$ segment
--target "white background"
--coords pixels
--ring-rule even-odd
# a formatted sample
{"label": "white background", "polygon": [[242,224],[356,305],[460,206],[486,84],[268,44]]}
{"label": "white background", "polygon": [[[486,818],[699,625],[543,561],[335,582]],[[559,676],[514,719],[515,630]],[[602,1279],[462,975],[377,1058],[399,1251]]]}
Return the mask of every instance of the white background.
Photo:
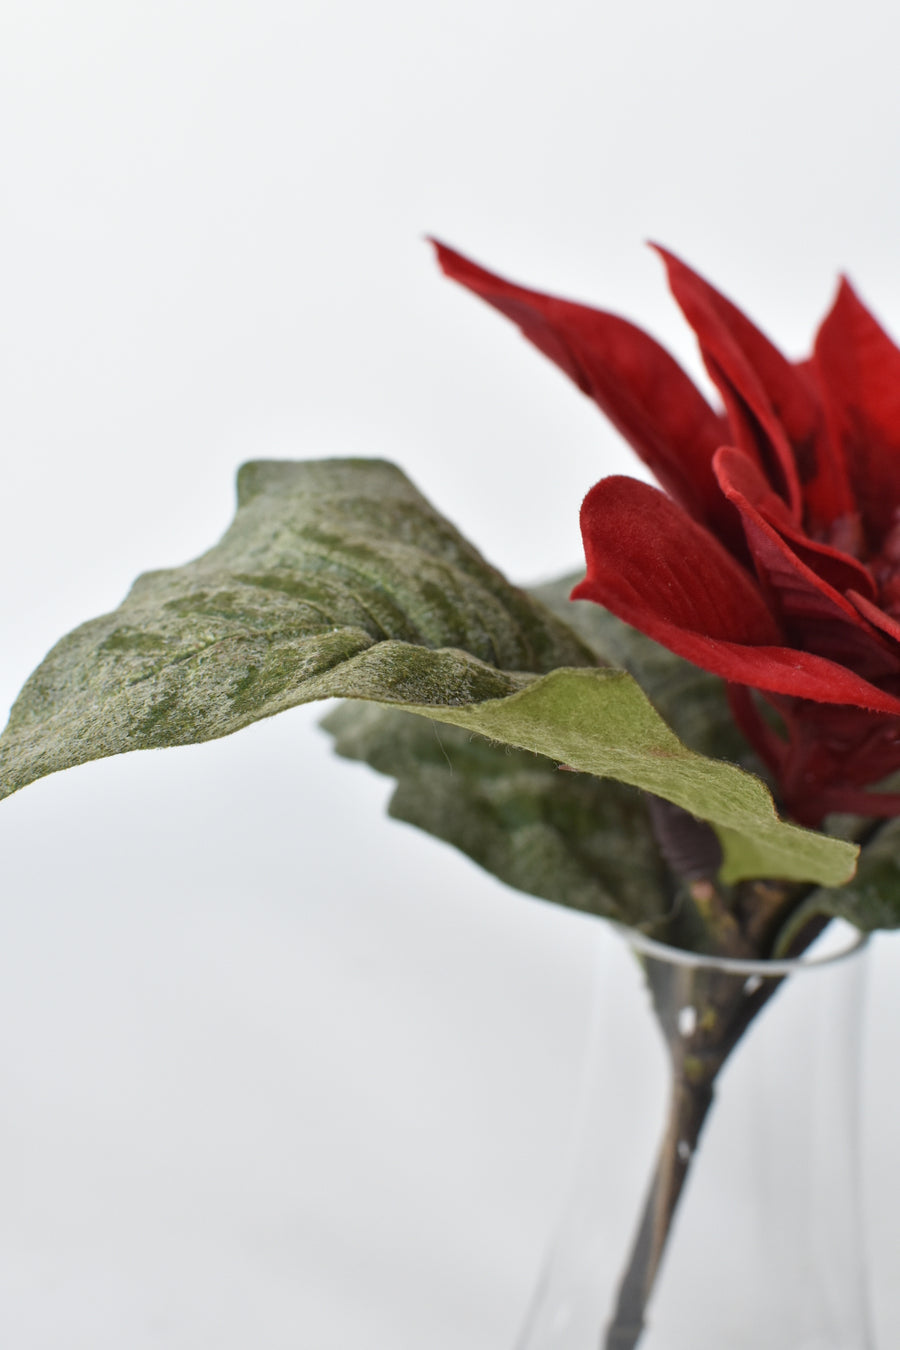
{"label": "white background", "polygon": [[[421,236],[430,231],[515,278],[624,312],[653,330],[696,372],[696,357],[644,238],[666,242],[746,306],[792,355],[802,353],[844,267],[893,331],[900,330],[897,50],[900,19],[888,4],[585,3],[488,0],[255,0],[249,3],[4,0],[0,14],[2,531],[0,535],[0,703],[5,708],[53,640],[82,620],[116,606],[138,571],[182,562],[212,544],[231,518],[234,468],[246,458],[381,454],[401,463],[424,492],[515,580],[532,582],[579,564],[578,501],[597,476],[635,465],[592,407],[504,323],[438,277]],[[3,938],[0,953],[0,1338],[12,1350],[234,1350],[313,1346],[320,1350],[505,1350],[525,1306],[558,1194],[560,1146],[573,1108],[590,982],[586,922],[515,895],[442,846],[382,818],[388,784],[332,757],[307,708],[212,745],[104,761],[32,786],[0,809]],[[875,1308],[883,1348],[900,1333],[896,1135],[900,944],[877,940],[867,1024],[865,1153]]]}

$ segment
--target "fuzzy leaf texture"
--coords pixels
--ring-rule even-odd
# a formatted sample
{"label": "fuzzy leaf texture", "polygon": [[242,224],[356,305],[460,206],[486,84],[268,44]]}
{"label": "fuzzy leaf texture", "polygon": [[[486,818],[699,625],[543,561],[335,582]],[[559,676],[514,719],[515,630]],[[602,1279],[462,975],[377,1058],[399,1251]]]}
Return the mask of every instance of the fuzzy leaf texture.
{"label": "fuzzy leaf texture", "polygon": [[435,725],[424,718],[377,705],[346,701],[327,714],[321,725],[333,736],[338,755],[363,762],[397,781],[388,813],[459,849],[487,871],[515,889],[561,905],[653,931],[669,915],[671,885],[657,849],[641,794],[617,782],[563,772],[549,759],[489,741],[456,727]]}
{"label": "fuzzy leaf texture", "polygon": [[302,702],[336,696],[396,705],[665,797],[715,826],[724,847],[724,879],[766,874],[838,886],[852,874],[856,852],[851,845],[780,822],[764,785],[731,764],[707,759],[682,746],[628,673],[595,668],[593,654],[571,629],[523,591],[514,588],[436,513],[395,466],[368,459],[301,463],[261,462],[246,465],[239,474],[237,515],[220,543],[193,563],[141,576],[117,611],[83,625],[58,643],[23,688],[0,742],[0,795],[7,795],[46,774],[109,754],[213,739]]}
{"label": "fuzzy leaf texture", "polygon": [[868,932],[900,928],[900,820],[895,819],[884,823],[862,849],[856,874],[848,884],[839,888],[825,887],[816,888],[791,915],[778,938],[775,955],[786,953],[792,941],[810,919],[820,916],[845,919],[859,929]]}
{"label": "fuzzy leaf texture", "polygon": [[598,664],[623,669],[633,676],[664,720],[690,749],[713,758],[729,760],[759,774],[760,765],[736,726],[723,681],[679,657],[594,602],[569,598],[582,575],[580,571],[531,589],[531,593],[578,633],[596,655]]}

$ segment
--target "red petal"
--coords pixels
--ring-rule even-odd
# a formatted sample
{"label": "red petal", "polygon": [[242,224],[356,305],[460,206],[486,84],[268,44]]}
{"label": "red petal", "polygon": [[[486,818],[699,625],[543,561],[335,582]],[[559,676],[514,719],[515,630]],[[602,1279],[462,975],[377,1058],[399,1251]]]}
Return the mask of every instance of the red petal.
{"label": "red petal", "polygon": [[849,283],[843,279],[836,298],[817,335],[813,357],[835,439],[841,444],[849,475],[859,503],[872,552],[877,552],[879,544],[893,523],[895,510],[900,504],[900,351],[858,298]]}
{"label": "red petal", "polygon": [[807,701],[776,699],[771,700],[782,717],[789,745],[778,775],[785,806],[802,823],[814,824],[829,811],[843,811],[865,815],[896,814],[890,804],[900,802],[900,797],[873,793],[869,802],[862,791],[886,779],[900,767],[900,718],[847,706],[816,705]]}
{"label": "red petal", "polygon": [[752,456],[784,495],[796,519],[801,519],[802,502],[795,448],[802,461],[814,456],[821,429],[821,413],[809,387],[789,362],[737,308],[696,273],[664,249],[654,246],[665,263],[671,291],[697,336],[705,364],[723,396],[738,444]]}
{"label": "red petal", "polygon": [[754,463],[741,451],[723,447],[713,461],[724,493],[740,512],[750,553],[770,609],[777,614],[793,645],[848,666],[856,672],[874,680],[900,674],[900,652],[863,618],[858,608],[803,561],[781,532],[769,521],[760,506],[766,507],[772,494]]}
{"label": "red petal", "polygon": [[[722,448],[717,455],[727,455],[728,472],[739,489],[763,519],[788,541],[792,550],[819,578],[842,594],[853,589],[874,599],[877,593],[875,582],[867,567],[853,556],[837,548],[810,538],[792,519],[783,501],[771,488],[749,456],[730,448]],[[718,469],[714,460],[714,467],[721,482],[722,465]]]}
{"label": "red petal", "polygon": [[668,353],[643,331],[617,316],[514,285],[437,242],[433,241],[444,273],[471,290],[517,324],[524,335],[557,365],[599,406],[670,494],[694,517],[707,522],[726,538],[741,538],[734,515],[721,496],[711,469],[712,454],[728,438],[727,427]]}
{"label": "red petal", "polygon": [[821,790],[818,799],[821,813],[820,817],[830,813],[854,814],[870,818],[893,818],[900,815],[900,793],[891,793],[873,792],[863,789],[837,786]]}
{"label": "red petal", "polygon": [[900,701],[835,662],[781,645],[781,634],[754,581],[718,541],[657,489],[622,476],[604,479],[589,492],[582,507],[581,522],[587,560],[587,577],[573,592],[573,598],[592,599],[692,663],[739,684],[826,703],[848,704],[879,711],[900,713]]}
{"label": "red petal", "polygon": [[839,439],[835,437],[820,389],[815,363],[811,359],[794,364],[797,377],[805,383],[820,410],[821,423],[814,441],[807,442],[806,449],[788,432],[794,442],[794,449],[803,491],[805,524],[810,533],[833,539],[840,533],[854,539],[857,552],[861,538],[858,503],[851,484],[843,449]]}
{"label": "red petal", "polygon": [[882,632],[900,644],[900,622],[875,605],[866,597],[850,589],[847,594],[849,599],[854,605],[862,616]]}

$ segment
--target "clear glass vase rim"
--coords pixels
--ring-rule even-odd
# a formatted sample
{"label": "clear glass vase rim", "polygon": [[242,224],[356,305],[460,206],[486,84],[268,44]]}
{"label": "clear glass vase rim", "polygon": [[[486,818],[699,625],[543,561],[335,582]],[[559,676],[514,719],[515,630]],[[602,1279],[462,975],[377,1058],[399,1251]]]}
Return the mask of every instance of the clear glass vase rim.
{"label": "clear glass vase rim", "polygon": [[834,964],[846,959],[867,946],[871,934],[847,926],[849,931],[847,939],[838,949],[816,954],[804,954],[794,958],[770,959],[746,959],[702,954],[664,944],[633,928],[614,922],[615,927],[628,945],[645,955],[670,964],[694,968],[714,969],[740,976],[757,976],[775,978]]}

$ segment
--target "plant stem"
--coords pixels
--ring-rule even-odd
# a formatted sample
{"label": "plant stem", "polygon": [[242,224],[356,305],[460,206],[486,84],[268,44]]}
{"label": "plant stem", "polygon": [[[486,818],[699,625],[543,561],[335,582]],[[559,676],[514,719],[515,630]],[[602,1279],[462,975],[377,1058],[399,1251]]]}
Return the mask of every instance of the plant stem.
{"label": "plant stem", "polygon": [[[616,1306],[603,1343],[604,1350],[635,1350],[645,1328],[646,1312],[690,1167],[712,1102],[718,1073],[743,1035],[782,981],[766,978],[758,988],[747,991],[745,977],[714,970],[666,967],[650,964],[646,971],[670,1055],[672,1070],[669,1108],[655,1168],[617,1298]],[[678,1026],[678,1011],[689,1006],[697,1012],[696,1026],[689,1036],[682,1035]]]}
{"label": "plant stem", "polygon": [[668,1118],[656,1166],[628,1265],[620,1286],[615,1313],[606,1335],[605,1350],[634,1350],[644,1330],[646,1310],[678,1202],[702,1128],[713,1099],[712,1087],[695,1088],[684,1081],[673,1080]]}

